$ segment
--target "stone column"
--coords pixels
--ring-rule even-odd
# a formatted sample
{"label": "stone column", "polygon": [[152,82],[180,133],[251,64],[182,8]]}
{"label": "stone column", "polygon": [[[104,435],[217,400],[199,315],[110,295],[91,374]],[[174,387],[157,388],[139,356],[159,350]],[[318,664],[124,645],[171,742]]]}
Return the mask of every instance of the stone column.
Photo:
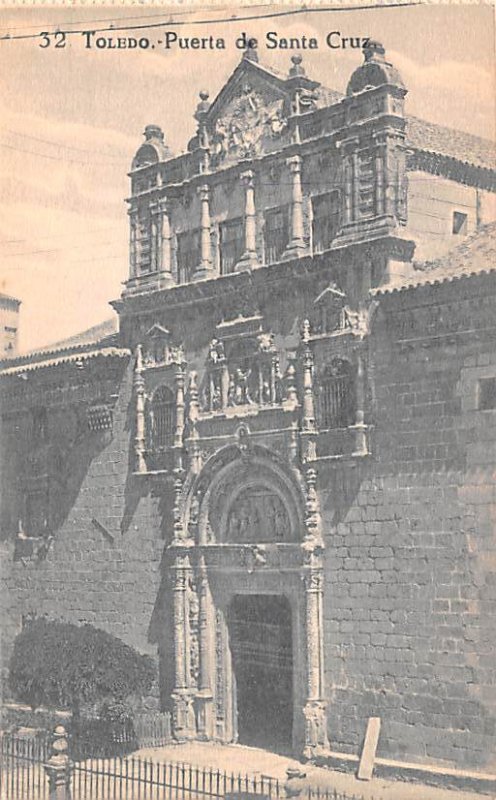
{"label": "stone column", "polygon": [[136,423],[135,446],[136,470],[139,473],[145,473],[147,469],[145,456],[146,450],[146,431],[145,408],[145,388],[142,346],[138,345],[136,349],[136,361],[135,368],[134,383],[136,402]]}
{"label": "stone column", "polygon": [[173,596],[175,684],[172,695],[173,705],[173,729],[174,735],[179,741],[193,738],[195,733],[195,722],[192,696],[189,684],[189,630],[187,608],[187,591],[188,581],[191,575],[191,568],[189,556],[186,549],[181,548],[176,556],[173,568],[174,579]]}
{"label": "stone column", "polygon": [[160,258],[159,265],[159,269],[163,276],[164,282],[168,283],[172,282],[172,266],[171,243],[170,216],[170,204],[166,198],[162,198],[159,202],[160,215],[159,236],[159,254]]}
{"label": "stone column", "polygon": [[212,649],[212,637],[213,621],[211,617],[211,609],[209,591],[207,570],[204,557],[201,556],[199,565],[198,576],[199,610],[199,689],[197,697],[198,710],[197,719],[197,725],[200,738],[209,740],[213,735],[213,710],[212,669],[213,660]]}
{"label": "stone column", "polygon": [[304,576],[306,616],[306,661],[307,665],[306,686],[306,700],[303,712],[305,719],[305,739],[304,756],[311,759],[320,752],[325,751],[328,747],[325,705],[323,694],[323,570],[321,565],[311,565]]}
{"label": "stone column", "polygon": [[376,181],[375,204],[375,212],[376,216],[382,216],[385,212],[385,198],[384,194],[385,184],[384,166],[385,158],[385,142],[377,142],[377,150],[375,158],[375,175]]}
{"label": "stone column", "polygon": [[157,272],[159,268],[158,239],[159,220],[158,219],[159,208],[157,203],[152,203],[150,206],[150,252],[151,256],[150,263],[150,272]]}
{"label": "stone column", "polygon": [[295,155],[287,160],[287,164],[290,168],[292,179],[292,194],[291,201],[292,205],[291,216],[292,223],[291,232],[291,241],[286,251],[286,255],[292,257],[296,257],[302,254],[305,249],[304,241],[303,210],[303,199],[301,181],[301,173],[302,159],[300,155]]}
{"label": "stone column", "polygon": [[182,469],[183,438],[184,434],[185,410],[184,390],[185,380],[184,368],[182,364],[178,364],[176,370],[175,378],[176,394],[176,422],[174,438],[175,460],[175,469]]}
{"label": "stone column", "polygon": [[208,185],[204,184],[198,190],[200,196],[201,206],[201,260],[200,269],[195,273],[195,277],[200,278],[208,277],[212,270],[211,247],[211,234],[210,201],[210,190]]}
{"label": "stone column", "polygon": [[196,372],[191,372],[188,390],[189,400],[188,414],[189,418],[189,433],[187,441],[187,447],[191,471],[195,474],[198,474],[201,468],[200,447],[197,425],[199,410],[198,385],[198,377]]}
{"label": "stone column", "polygon": [[304,462],[313,461],[316,457],[316,438],[315,409],[313,382],[313,355],[309,344],[310,332],[309,320],[305,320],[303,324],[302,335],[302,346],[303,390],[302,428],[300,435],[302,439],[302,457]]}
{"label": "stone column", "polygon": [[356,415],[354,428],[355,430],[355,443],[354,452],[358,455],[368,455],[367,434],[367,427],[365,423],[365,373],[363,356],[360,352],[356,352]]}
{"label": "stone column", "polygon": [[129,231],[129,276],[131,280],[137,276],[137,254],[136,250],[137,230],[137,214],[136,209],[130,209],[128,212],[130,228]]}
{"label": "stone column", "polygon": [[245,269],[255,267],[258,265],[256,242],[256,214],[254,184],[254,175],[253,171],[249,170],[241,174],[241,181],[245,189],[245,251],[236,269]]}
{"label": "stone column", "polygon": [[344,173],[344,217],[343,224],[346,225],[351,223],[352,219],[352,190],[353,186],[351,158],[349,154],[344,154],[344,165],[343,169]]}
{"label": "stone column", "polygon": [[48,778],[49,786],[49,800],[71,800],[71,778],[73,770],[73,764],[68,755],[68,743],[66,729],[60,725],[55,728],[53,736],[52,749],[52,753],[44,768]]}

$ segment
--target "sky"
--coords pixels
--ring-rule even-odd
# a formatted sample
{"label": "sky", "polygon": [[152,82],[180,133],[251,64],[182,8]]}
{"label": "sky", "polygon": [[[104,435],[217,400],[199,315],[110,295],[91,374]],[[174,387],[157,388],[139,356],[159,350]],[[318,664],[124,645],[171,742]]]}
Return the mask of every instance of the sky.
{"label": "sky", "polygon": [[[32,349],[66,337],[113,316],[108,302],[119,297],[128,271],[126,197],[129,191],[128,171],[146,124],[155,123],[162,126],[168,144],[176,154],[183,151],[197,127],[193,117],[200,89],[207,89],[213,99],[236,66],[242,53],[233,44],[242,31],[260,40],[260,62],[287,74],[292,51],[264,47],[266,31],[275,31],[279,37],[318,37],[319,50],[300,50],[308,75],[343,93],[351,73],[363,60],[358,50],[326,48],[326,33],[337,30],[344,36],[369,36],[381,41],[408,88],[407,113],[493,140],[496,115],[494,76],[494,10],[488,5],[420,5],[412,7],[319,11],[264,20],[239,21],[234,15],[266,13],[275,7],[217,7],[195,12],[197,20],[234,17],[229,23],[195,24],[195,17],[183,4],[172,9],[141,4],[128,7],[1,8],[0,36],[10,33],[11,39],[0,39],[0,291],[21,298],[20,350]],[[86,38],[79,33],[66,37],[66,48],[41,47],[41,38],[16,39],[12,37],[54,30],[90,30],[97,27],[159,23],[160,27],[139,32],[157,42],[174,19],[186,23],[176,30],[183,37],[214,35],[226,39],[226,50],[166,50],[157,44],[154,50],[85,48]],[[119,36],[134,35],[130,30]]]}

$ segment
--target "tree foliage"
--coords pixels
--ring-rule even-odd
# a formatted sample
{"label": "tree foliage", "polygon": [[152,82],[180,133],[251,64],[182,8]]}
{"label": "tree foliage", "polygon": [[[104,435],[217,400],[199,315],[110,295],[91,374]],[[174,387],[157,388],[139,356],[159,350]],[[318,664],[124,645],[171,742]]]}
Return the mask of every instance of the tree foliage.
{"label": "tree foliage", "polygon": [[78,625],[39,618],[29,622],[15,640],[9,671],[9,684],[17,699],[34,707],[46,705],[77,710],[84,705],[91,705],[106,699],[123,701],[131,695],[141,696],[149,691],[155,678],[155,667],[151,658],[139,653],[119,639],[88,624]]}

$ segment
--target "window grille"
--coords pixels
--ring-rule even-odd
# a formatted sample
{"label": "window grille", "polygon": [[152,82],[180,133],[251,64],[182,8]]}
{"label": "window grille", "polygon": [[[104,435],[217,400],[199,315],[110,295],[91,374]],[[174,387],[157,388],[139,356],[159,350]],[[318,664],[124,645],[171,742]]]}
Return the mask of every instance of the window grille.
{"label": "window grille", "polygon": [[265,215],[265,227],[264,231],[265,249],[265,262],[269,264],[278,262],[287,248],[289,243],[290,233],[289,217],[290,211],[290,206],[284,206],[279,208],[268,211]]}
{"label": "window grille", "polygon": [[233,272],[236,265],[240,260],[244,252],[244,219],[238,218],[224,222],[220,226],[220,252],[221,274],[229,274]]}
{"label": "window grille", "polygon": [[172,391],[167,387],[159,387],[155,392],[152,400],[151,409],[151,423],[152,443],[153,449],[160,449],[172,446],[175,427],[175,399]]}
{"label": "window grille", "polygon": [[198,268],[201,262],[201,232],[199,228],[191,231],[184,232],[177,235],[177,279],[178,283],[185,283],[191,281],[194,273]]}
{"label": "window grille", "polygon": [[351,364],[347,361],[340,359],[335,359],[325,370],[321,383],[319,395],[319,425],[325,429],[342,428],[354,424],[356,410],[355,383]]}
{"label": "window grille", "polygon": [[313,220],[312,226],[313,240],[313,249],[314,253],[319,253],[324,251],[330,246],[338,231],[340,224],[340,197],[339,192],[335,191],[321,195],[312,198]]}

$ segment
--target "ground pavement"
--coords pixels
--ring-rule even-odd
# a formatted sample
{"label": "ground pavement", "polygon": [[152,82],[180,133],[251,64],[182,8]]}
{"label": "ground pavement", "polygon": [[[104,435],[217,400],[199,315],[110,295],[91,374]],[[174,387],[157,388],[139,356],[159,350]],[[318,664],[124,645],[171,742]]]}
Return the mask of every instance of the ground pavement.
{"label": "ground pavement", "polygon": [[365,800],[487,800],[488,796],[469,792],[448,790],[398,781],[391,781],[375,778],[367,782],[357,780],[354,775],[302,764],[292,758],[271,753],[265,750],[238,745],[222,745],[214,743],[191,742],[183,744],[173,744],[165,747],[142,749],[132,755],[150,759],[157,762],[178,761],[200,767],[206,767],[238,773],[244,773],[270,776],[284,782],[286,778],[286,768],[291,767],[299,768],[306,773],[309,785],[315,786],[361,797]]}

